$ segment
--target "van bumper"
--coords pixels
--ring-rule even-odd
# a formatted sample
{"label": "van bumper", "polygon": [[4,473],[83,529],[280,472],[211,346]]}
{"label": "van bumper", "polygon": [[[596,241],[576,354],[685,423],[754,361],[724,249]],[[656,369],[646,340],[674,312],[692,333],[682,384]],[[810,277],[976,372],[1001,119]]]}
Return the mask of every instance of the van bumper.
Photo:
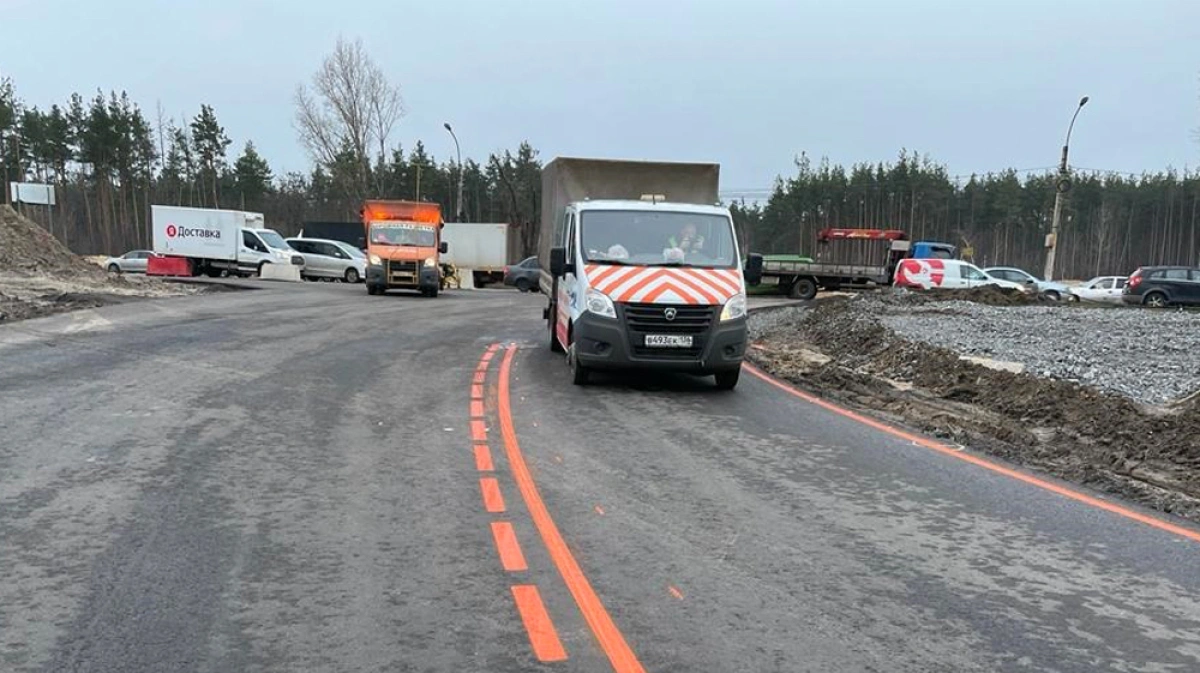
{"label": "van bumper", "polygon": [[594,369],[651,369],[700,374],[712,374],[739,368],[744,358],[747,342],[747,324],[745,318],[724,322],[716,322],[703,335],[694,335],[704,343],[698,353],[685,353],[667,348],[652,350],[634,347],[633,340],[641,340],[641,335],[628,330],[620,319],[605,318],[586,312],[574,323],[573,334],[578,361],[586,367]]}

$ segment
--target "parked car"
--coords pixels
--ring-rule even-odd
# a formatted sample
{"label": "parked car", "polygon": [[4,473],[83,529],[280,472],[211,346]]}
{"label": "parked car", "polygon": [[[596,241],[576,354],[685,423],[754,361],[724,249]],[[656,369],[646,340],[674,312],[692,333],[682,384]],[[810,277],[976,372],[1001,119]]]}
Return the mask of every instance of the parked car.
{"label": "parked car", "polygon": [[1083,301],[1113,303],[1122,303],[1122,294],[1128,279],[1124,276],[1100,276],[1091,279],[1078,287],[1069,288],[1068,301]]}
{"label": "parked car", "polygon": [[107,271],[118,274],[123,273],[146,273],[149,258],[156,256],[154,252],[146,250],[135,250],[118,257],[110,257],[105,261],[104,266]]}
{"label": "parked car", "polygon": [[935,259],[904,259],[897,265],[894,282],[895,286],[919,289],[967,289],[989,285],[1026,292],[1032,291],[1028,286],[992,276],[970,263],[959,260]]}
{"label": "parked car", "polygon": [[540,265],[536,256],[527,258],[516,264],[504,268],[503,284],[514,287],[523,292],[538,291],[539,287]]}
{"label": "parked car", "polygon": [[366,275],[367,259],[361,250],[345,242],[327,239],[303,238],[289,238],[286,243],[301,254],[305,259],[303,276],[309,279],[323,278],[328,279],[339,279],[349,283],[362,282]]}
{"label": "parked car", "polygon": [[1013,267],[989,267],[982,270],[993,277],[1036,288],[1039,295],[1053,301],[1057,301],[1069,296],[1069,287],[1062,283],[1042,280],[1021,269]]}
{"label": "parked car", "polygon": [[1138,268],[1129,278],[1122,295],[1122,300],[1128,304],[1138,304],[1154,308],[1161,308],[1171,305],[1200,305],[1200,269],[1186,266],[1155,266]]}

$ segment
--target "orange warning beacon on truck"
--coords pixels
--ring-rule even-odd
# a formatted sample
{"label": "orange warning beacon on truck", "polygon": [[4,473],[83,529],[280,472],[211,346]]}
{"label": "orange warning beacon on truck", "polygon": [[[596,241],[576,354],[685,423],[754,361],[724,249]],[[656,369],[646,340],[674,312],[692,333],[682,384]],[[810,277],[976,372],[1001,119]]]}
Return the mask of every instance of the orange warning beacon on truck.
{"label": "orange warning beacon on truck", "polygon": [[415,290],[428,297],[436,297],[440,287],[440,255],[447,252],[448,246],[440,237],[444,225],[439,204],[434,203],[388,200],[369,200],[364,203],[361,212],[366,237],[368,261],[366,283],[368,295],[382,294],[392,289]]}

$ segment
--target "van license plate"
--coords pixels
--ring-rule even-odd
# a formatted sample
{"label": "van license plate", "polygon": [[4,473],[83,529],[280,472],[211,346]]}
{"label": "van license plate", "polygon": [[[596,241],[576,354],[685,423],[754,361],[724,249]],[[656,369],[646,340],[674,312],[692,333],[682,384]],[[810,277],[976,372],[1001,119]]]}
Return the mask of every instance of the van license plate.
{"label": "van license plate", "polygon": [[646,347],[685,348],[693,347],[693,335],[646,335],[644,343]]}

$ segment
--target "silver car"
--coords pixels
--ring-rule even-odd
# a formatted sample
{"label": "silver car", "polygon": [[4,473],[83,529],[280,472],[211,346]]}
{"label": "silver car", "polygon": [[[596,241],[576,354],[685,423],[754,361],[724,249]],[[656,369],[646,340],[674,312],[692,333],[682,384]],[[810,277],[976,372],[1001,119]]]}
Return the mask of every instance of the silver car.
{"label": "silver car", "polygon": [[115,274],[128,273],[146,273],[149,258],[156,256],[154,252],[146,250],[135,250],[118,257],[111,257],[106,260],[103,267],[108,271]]}
{"label": "silver car", "polygon": [[306,238],[290,238],[285,241],[305,258],[303,274],[308,279],[339,279],[349,283],[362,282],[366,274],[367,259],[363,252],[344,242],[326,239]]}
{"label": "silver car", "polygon": [[982,270],[991,276],[1021,284],[1027,287],[1036,287],[1039,295],[1047,299],[1055,301],[1068,298],[1071,290],[1065,284],[1052,281],[1044,281],[1021,269],[1010,267],[989,267]]}

